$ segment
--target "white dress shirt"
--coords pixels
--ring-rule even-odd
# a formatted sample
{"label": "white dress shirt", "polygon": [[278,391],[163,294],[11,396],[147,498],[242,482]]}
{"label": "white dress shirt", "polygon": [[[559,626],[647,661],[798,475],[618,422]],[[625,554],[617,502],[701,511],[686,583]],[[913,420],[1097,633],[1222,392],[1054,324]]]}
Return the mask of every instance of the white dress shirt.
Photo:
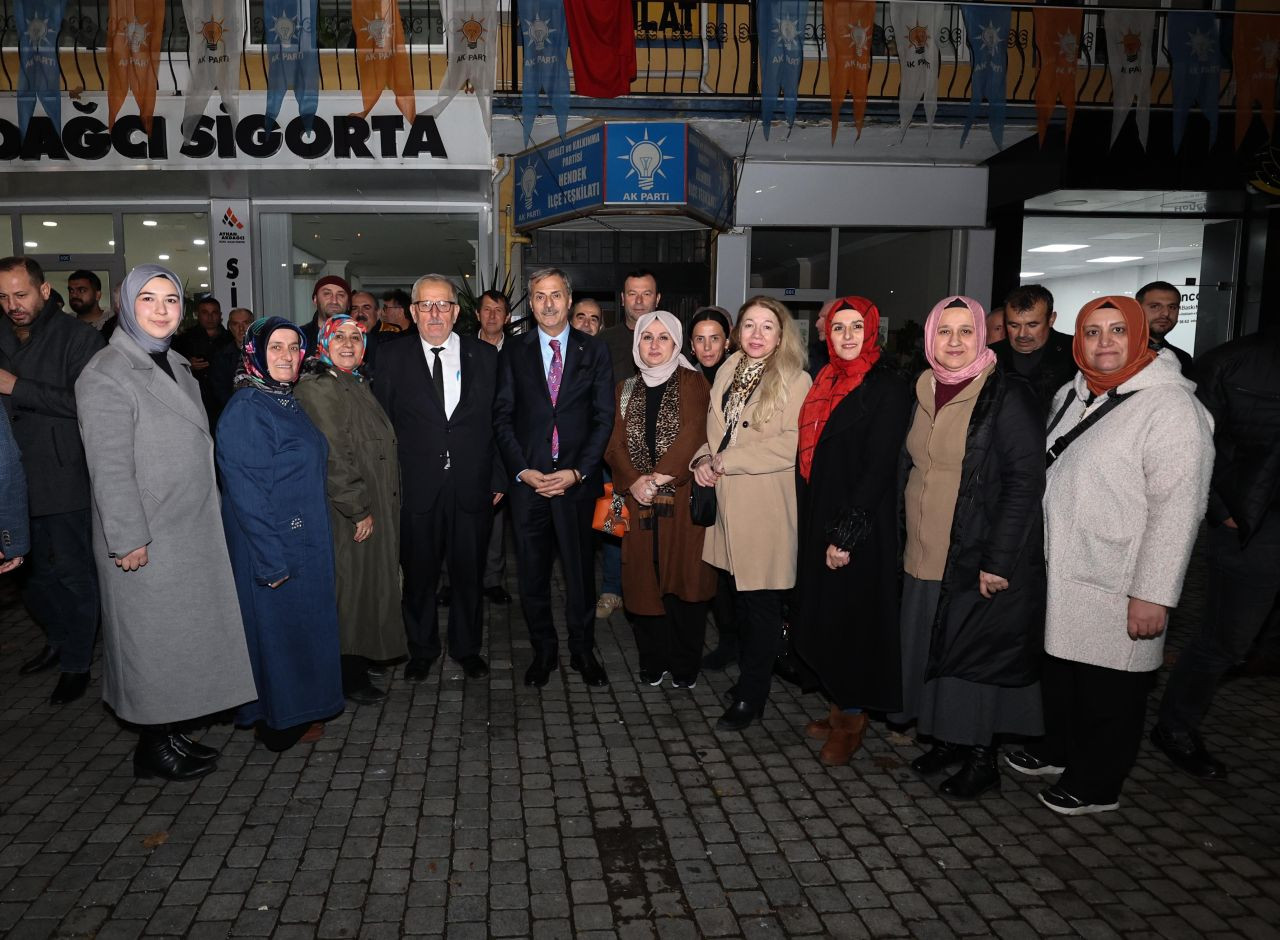
{"label": "white dress shirt", "polygon": [[[440,355],[442,363],[444,395],[444,408],[446,417],[451,417],[460,399],[461,389],[461,368],[460,341],[458,335],[451,332],[445,342]],[[435,354],[431,351],[436,347],[420,336],[428,373],[434,372]]]}

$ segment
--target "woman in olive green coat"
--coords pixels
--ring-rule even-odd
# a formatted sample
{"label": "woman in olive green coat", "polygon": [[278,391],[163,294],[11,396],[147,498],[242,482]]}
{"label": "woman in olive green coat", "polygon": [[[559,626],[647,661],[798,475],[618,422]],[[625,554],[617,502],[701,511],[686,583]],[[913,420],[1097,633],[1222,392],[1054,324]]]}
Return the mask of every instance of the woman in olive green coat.
{"label": "woman in olive green coat", "polygon": [[400,606],[399,550],[400,478],[393,426],[360,373],[367,338],[352,318],[341,315],[330,318],[320,330],[315,359],[308,360],[306,373],[296,388],[295,397],[329,443],[327,490],[333,534],[344,692],[351,700],[361,704],[377,703],[386,694],[372,685],[368,675],[369,662],[386,662],[406,655],[406,643]]}

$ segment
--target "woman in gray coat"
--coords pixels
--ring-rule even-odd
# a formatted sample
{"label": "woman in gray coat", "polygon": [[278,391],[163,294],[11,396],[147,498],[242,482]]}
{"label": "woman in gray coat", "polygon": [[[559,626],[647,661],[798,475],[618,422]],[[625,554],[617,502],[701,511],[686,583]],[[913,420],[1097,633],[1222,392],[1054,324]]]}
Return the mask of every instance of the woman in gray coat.
{"label": "woman in gray coat", "polygon": [[95,354],[75,384],[78,418],[92,483],[94,552],[101,589],[104,662],[103,697],[121,719],[139,726],[140,739],[134,754],[135,776],[178,780],[198,777],[214,769],[218,751],[192,741],[172,725],[237,706],[257,698],[223,530],[214,471],[213,444],[199,390],[187,360],[168,348],[184,313],[181,279],[157,264],[134,267],[123,281],[119,325],[108,347]]}

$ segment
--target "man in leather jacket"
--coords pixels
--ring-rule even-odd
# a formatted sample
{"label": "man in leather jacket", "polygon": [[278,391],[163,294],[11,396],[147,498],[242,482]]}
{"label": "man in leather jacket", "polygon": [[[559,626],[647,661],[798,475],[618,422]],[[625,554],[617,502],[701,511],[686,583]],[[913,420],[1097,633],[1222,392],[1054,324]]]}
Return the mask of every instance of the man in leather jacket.
{"label": "man in leather jacket", "polygon": [[1055,393],[1076,374],[1076,366],[1072,352],[1072,338],[1052,329],[1056,316],[1053,294],[1042,286],[1033,284],[1019,287],[1010,292],[1003,303],[1007,337],[990,345],[1002,369],[1022,375],[1033,385],[1046,419]]}
{"label": "man in leather jacket", "polygon": [[1280,330],[1269,335],[1251,334],[1216,348],[1196,362],[1197,393],[1215,420],[1215,464],[1207,515],[1208,594],[1200,630],[1179,657],[1169,679],[1152,740],[1180,768],[1197,777],[1215,779],[1226,776],[1226,767],[1205,750],[1198,731],[1224,673],[1244,658],[1263,626],[1280,590]]}

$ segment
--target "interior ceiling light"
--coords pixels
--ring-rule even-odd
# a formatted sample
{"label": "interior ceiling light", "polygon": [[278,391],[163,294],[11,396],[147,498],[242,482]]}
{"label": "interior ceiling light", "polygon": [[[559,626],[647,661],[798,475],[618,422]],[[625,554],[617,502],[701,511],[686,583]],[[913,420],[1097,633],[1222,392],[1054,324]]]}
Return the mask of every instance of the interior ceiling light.
{"label": "interior ceiling light", "polygon": [[1064,253],[1079,250],[1090,247],[1088,244],[1076,244],[1054,243],[1033,248],[1025,249],[1029,252],[1054,253]]}
{"label": "interior ceiling light", "polygon": [[1041,276],[1046,272],[1038,271],[1022,271],[1018,273],[1020,278],[1032,277]]}
{"label": "interior ceiling light", "polygon": [[210,285],[206,282],[202,282],[200,285],[201,288],[208,288],[209,286]]}
{"label": "interior ceiling light", "polygon": [[206,240],[201,238],[193,239],[193,245],[202,246],[206,244]]}
{"label": "interior ceiling light", "polygon": [[142,224],[147,227],[155,227],[158,225],[158,221],[149,219],[144,219]]}
{"label": "interior ceiling light", "polygon": [[115,244],[115,240],[110,240],[109,239],[108,244],[110,247],[114,247],[116,243]]}
{"label": "interior ceiling light", "polygon": [[51,220],[45,220],[41,223],[44,227],[55,228],[58,226],[58,222]]}
{"label": "interior ceiling light", "polygon": [[208,267],[206,266],[200,266],[196,269],[200,272],[206,272],[208,271]]}
{"label": "interior ceiling light", "polygon": [[38,243],[34,241],[24,241],[24,247],[29,248],[38,248]]}
{"label": "interior ceiling light", "polygon": [[1086,259],[1086,263],[1117,263],[1141,260],[1143,256],[1105,256],[1091,259]]}
{"label": "interior ceiling light", "polygon": [[166,254],[158,254],[158,260],[165,261],[170,260],[170,255]]}

